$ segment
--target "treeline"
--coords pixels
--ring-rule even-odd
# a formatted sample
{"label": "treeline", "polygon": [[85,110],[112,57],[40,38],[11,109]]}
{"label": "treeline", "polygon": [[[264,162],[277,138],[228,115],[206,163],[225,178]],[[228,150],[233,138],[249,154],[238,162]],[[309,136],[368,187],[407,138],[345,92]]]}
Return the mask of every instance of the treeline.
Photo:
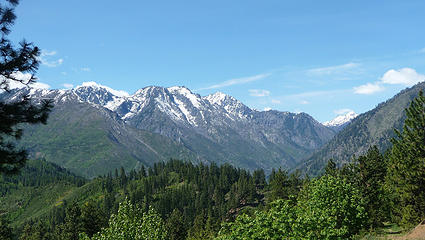
{"label": "treeline", "polygon": [[0,175],[0,196],[4,196],[12,190],[16,190],[20,187],[35,187],[44,186],[52,183],[56,183],[60,181],[64,181],[80,186],[84,185],[88,181],[81,177],[77,176],[73,174],[67,170],[53,163],[48,162],[44,160],[40,159],[41,160],[31,160],[27,161],[26,165],[21,169],[19,174],[13,175],[6,175],[4,174]]}
{"label": "treeline", "polygon": [[[231,221],[241,212],[256,208],[263,208],[266,200],[277,199],[298,192],[302,183],[301,176],[299,172],[289,175],[283,170],[273,171],[269,185],[263,170],[257,170],[252,173],[243,169],[238,169],[226,164],[221,166],[200,164],[195,165],[191,163],[177,160],[171,160],[165,163],[156,163],[150,168],[143,167],[139,170],[133,170],[127,173],[122,168],[105,176],[99,177],[87,183],[84,187],[88,189],[85,196],[81,196],[72,202],[64,201],[43,217],[28,222],[20,229],[16,229],[16,236],[20,239],[36,239],[35,236],[42,236],[42,239],[77,239],[81,232],[90,237],[95,233],[108,226],[108,219],[114,214],[118,213],[119,203],[127,199],[130,204],[137,206],[141,213],[149,213],[150,208],[163,219],[167,229],[169,239],[204,239],[213,238],[219,230],[223,221]],[[42,163],[39,167],[38,174],[34,174],[23,177],[11,177],[18,187],[33,178],[50,178],[50,171],[45,171]],[[72,176],[69,181],[76,181]]]}

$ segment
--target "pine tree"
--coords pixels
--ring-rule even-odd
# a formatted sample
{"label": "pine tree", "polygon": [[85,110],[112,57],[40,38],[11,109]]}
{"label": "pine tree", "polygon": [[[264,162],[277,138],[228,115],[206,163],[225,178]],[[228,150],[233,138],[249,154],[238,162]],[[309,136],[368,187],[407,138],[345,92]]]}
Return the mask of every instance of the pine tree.
{"label": "pine tree", "polygon": [[187,228],[184,221],[184,217],[181,212],[177,209],[174,209],[167,221],[166,226],[167,229],[169,234],[169,239],[172,240],[182,240],[186,239],[187,232]]}
{"label": "pine tree", "polygon": [[96,204],[93,200],[89,200],[89,201],[85,203],[81,210],[81,216],[82,230],[90,237],[94,236],[93,235],[101,230],[101,228],[106,226],[106,220],[104,214],[101,210]]}
{"label": "pine tree", "polygon": [[[17,140],[21,138],[23,129],[19,126],[23,123],[35,124],[40,123],[46,123],[48,115],[52,107],[51,101],[43,101],[39,104],[32,102],[27,94],[18,99],[11,102],[0,102],[0,173],[13,174],[23,167],[27,159],[27,152],[17,148],[15,144],[9,141],[11,138]],[[38,57],[41,51],[31,43],[24,41],[20,42],[19,47],[15,48],[12,43],[7,37],[11,31],[10,27],[14,24],[16,17],[14,13],[14,9],[20,0],[7,0],[3,3],[0,3],[0,31],[1,35],[0,46],[0,92],[9,91],[11,82],[18,82],[25,85],[28,85],[36,81],[35,73],[38,68],[39,62]],[[31,75],[26,79],[20,77],[25,74]]]}
{"label": "pine tree", "polygon": [[80,233],[82,229],[81,216],[81,210],[77,203],[75,201],[72,205],[67,208],[65,220],[64,224],[61,226],[61,230],[60,239],[63,240],[78,240],[79,238],[79,233]]}
{"label": "pine tree", "polygon": [[384,196],[385,196],[383,187],[385,179],[386,171],[386,164],[384,158],[376,146],[372,146],[364,156],[361,156],[357,159],[358,165],[356,169],[357,173],[356,175],[358,182],[365,204],[366,210],[368,214],[370,226],[375,227],[381,225],[386,215],[385,211],[385,207],[386,203]]}
{"label": "pine tree", "polygon": [[290,184],[287,172],[281,169],[277,170],[279,171],[274,172],[274,176],[273,177],[270,181],[270,188],[271,192],[270,201],[273,201],[279,199],[288,199],[289,197],[289,190]]}
{"label": "pine tree", "polygon": [[397,137],[392,139],[393,146],[390,153],[387,178],[387,182],[391,191],[395,193],[397,207],[395,207],[396,213],[401,219],[401,223],[407,225],[415,223],[425,218],[425,98],[421,90],[417,98],[414,99],[406,110],[406,118],[402,132],[395,130]]}

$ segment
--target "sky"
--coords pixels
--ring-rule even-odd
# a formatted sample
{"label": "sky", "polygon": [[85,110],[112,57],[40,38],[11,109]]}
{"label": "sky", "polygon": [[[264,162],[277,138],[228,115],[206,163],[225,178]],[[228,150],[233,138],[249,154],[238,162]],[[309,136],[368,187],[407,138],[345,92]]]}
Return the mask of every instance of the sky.
{"label": "sky", "polygon": [[17,19],[10,36],[15,42],[25,39],[32,42],[42,49],[41,64],[37,74],[40,84],[55,89],[71,88],[90,81],[132,93],[145,86],[184,86],[203,96],[219,91],[235,97],[251,108],[262,110],[272,109],[281,111],[306,112],[322,123],[351,110],[357,113],[366,112],[405,88],[425,80],[425,0],[395,1],[335,1],[290,1],[276,0],[256,1],[246,0],[182,1],[160,0],[156,1],[132,0],[128,1],[90,0],[59,1],[55,0],[22,0],[16,9]]}

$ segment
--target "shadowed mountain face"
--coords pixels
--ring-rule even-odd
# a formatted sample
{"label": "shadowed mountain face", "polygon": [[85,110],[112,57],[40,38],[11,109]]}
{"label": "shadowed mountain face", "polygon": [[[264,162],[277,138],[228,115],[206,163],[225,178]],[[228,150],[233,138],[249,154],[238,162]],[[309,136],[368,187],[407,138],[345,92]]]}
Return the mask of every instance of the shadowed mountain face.
{"label": "shadowed mountain face", "polygon": [[28,93],[35,99],[49,98],[54,99],[55,107],[46,125],[27,126],[21,144],[35,156],[45,158],[69,169],[74,172],[90,177],[105,173],[121,166],[131,170],[141,165],[151,165],[157,161],[165,161],[170,158],[186,159],[195,162],[204,162],[229,163],[236,166],[250,169],[263,168],[267,171],[279,167],[291,169],[299,165],[301,160],[326,143],[335,135],[334,131],[324,126],[305,113],[298,114],[286,112],[253,110],[232,97],[221,93],[217,93],[203,97],[193,93],[185,87],[147,87],[139,90],[132,96],[94,83],[90,83],[70,90],[39,90],[21,89],[8,93],[2,93],[0,98],[10,101],[24,93]]}
{"label": "shadowed mountain face", "polygon": [[392,98],[380,104],[374,109],[358,116],[334,137],[330,142],[326,144],[319,150],[312,155],[305,163],[297,167],[306,171],[311,174],[316,175],[321,172],[329,159],[333,159],[339,166],[348,162],[355,156],[363,155],[372,145],[377,145],[382,152],[391,147],[390,139],[395,136],[394,129],[401,130],[405,119],[405,110],[413,99],[418,96],[418,92],[425,89],[425,81],[410,88],[404,90]]}

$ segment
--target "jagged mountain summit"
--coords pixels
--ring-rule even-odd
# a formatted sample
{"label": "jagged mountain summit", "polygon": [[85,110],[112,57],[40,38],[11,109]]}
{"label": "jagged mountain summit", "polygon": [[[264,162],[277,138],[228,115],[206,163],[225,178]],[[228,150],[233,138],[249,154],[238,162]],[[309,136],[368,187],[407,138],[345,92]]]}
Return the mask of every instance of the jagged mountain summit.
{"label": "jagged mountain summit", "polygon": [[329,121],[324,122],[323,125],[335,130],[337,132],[341,130],[346,126],[355,118],[359,115],[354,112],[355,111],[348,111],[346,114],[342,114]]}
{"label": "jagged mountain summit", "polygon": [[[233,97],[219,92],[206,96],[201,96],[184,87],[167,87],[149,86],[130,94],[90,82],[72,89],[62,90],[30,89],[26,88],[18,89],[10,93],[3,93],[0,98],[12,99],[20,94],[29,93],[36,99],[54,99],[55,107],[47,125],[30,127],[22,142],[30,146],[32,151],[36,154],[86,176],[92,176],[112,170],[107,162],[113,162],[112,166],[117,168],[122,160],[127,170],[141,165],[150,165],[156,161],[164,161],[170,158],[181,158],[197,162],[214,162],[220,164],[227,163],[250,169],[262,168],[267,171],[280,167],[292,169],[315,150],[325,144],[335,135],[334,131],[324,126],[307,114],[273,111],[259,111],[251,109]],[[59,138],[63,141],[58,147],[54,140]],[[75,156],[79,149],[84,149],[84,154]],[[80,139],[78,143],[65,139]],[[37,139],[36,135],[42,135],[41,140]],[[69,153],[63,149],[73,149]],[[101,172],[97,167],[102,164]],[[54,154],[56,150],[62,154]],[[122,155],[126,159],[120,160]]]}

